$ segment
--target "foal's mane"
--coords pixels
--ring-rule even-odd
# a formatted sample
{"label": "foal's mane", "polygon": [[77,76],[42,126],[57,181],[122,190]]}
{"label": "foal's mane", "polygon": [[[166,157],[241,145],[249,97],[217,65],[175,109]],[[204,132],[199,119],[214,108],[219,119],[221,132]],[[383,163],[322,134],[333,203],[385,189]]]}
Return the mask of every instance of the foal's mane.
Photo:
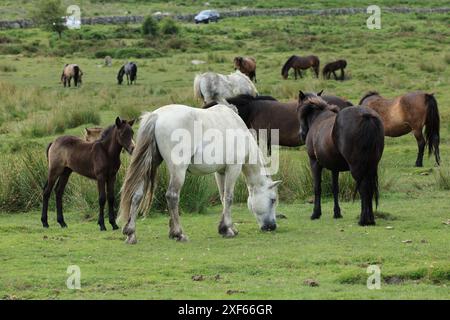
{"label": "foal's mane", "polygon": [[301,118],[308,117],[308,116],[313,110],[323,111],[327,110],[336,113],[340,110],[338,106],[329,104],[319,96],[314,96],[310,97],[307,97],[302,103],[303,109],[301,112]]}
{"label": "foal's mane", "polygon": [[100,137],[98,141],[102,141],[106,139],[106,137],[108,137],[112,132],[115,126],[116,125],[110,125],[110,126],[103,130]]}
{"label": "foal's mane", "polygon": [[363,101],[369,97],[376,95],[380,96],[378,95],[380,94],[376,91],[370,91],[364,95],[361,99],[358,105],[361,105]]}

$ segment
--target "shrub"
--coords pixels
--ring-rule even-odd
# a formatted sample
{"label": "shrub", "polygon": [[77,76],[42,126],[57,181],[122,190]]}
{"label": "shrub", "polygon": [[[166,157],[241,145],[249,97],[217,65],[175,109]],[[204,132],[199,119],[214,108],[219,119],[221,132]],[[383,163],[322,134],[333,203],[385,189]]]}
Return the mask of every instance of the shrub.
{"label": "shrub", "polygon": [[173,19],[169,18],[165,18],[161,23],[161,32],[166,35],[174,35],[179,33],[179,27],[175,21]]}
{"label": "shrub", "polygon": [[148,36],[157,36],[158,34],[159,29],[157,21],[153,18],[154,17],[149,16],[145,18],[145,19],[142,26],[142,31],[143,35]]}

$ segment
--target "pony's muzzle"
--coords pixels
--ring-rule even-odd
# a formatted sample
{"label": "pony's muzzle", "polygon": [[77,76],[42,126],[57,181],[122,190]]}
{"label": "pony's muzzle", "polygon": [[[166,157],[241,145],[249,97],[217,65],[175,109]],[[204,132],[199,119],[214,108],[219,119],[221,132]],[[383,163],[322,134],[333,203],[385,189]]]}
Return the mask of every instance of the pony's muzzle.
{"label": "pony's muzzle", "polygon": [[277,227],[276,223],[274,222],[270,222],[272,223],[267,223],[262,226],[261,229],[263,231],[275,231]]}

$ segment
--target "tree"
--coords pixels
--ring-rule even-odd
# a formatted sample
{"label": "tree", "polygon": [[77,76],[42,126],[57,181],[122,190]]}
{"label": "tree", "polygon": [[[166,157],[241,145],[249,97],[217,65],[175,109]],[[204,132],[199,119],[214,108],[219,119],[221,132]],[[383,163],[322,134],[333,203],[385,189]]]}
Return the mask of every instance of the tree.
{"label": "tree", "polygon": [[145,19],[142,26],[142,33],[146,36],[154,36],[158,35],[158,24],[156,20],[151,16],[149,16],[145,18]]}
{"label": "tree", "polygon": [[65,24],[65,12],[60,0],[41,0],[32,14],[32,19],[35,24],[41,27],[46,30],[50,31],[57,32],[60,39],[62,34],[67,28]]}

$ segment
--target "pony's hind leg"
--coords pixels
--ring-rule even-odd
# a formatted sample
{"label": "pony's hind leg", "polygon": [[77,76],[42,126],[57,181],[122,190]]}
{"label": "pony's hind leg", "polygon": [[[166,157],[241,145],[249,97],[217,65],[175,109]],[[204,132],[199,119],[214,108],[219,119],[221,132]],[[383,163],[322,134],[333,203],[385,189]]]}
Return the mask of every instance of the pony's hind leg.
{"label": "pony's hind leg", "polygon": [[179,219],[179,208],[178,208],[181,189],[184,183],[186,171],[187,168],[176,167],[171,170],[169,186],[165,195],[170,215],[170,219],[169,226],[170,226],[169,237],[178,241],[186,241],[188,240],[187,236],[183,234],[182,228]]}
{"label": "pony's hind leg", "polygon": [[422,130],[415,130],[413,133],[416,139],[418,147],[418,152],[416,161],[415,166],[418,167],[423,167],[423,162],[424,150],[426,145],[426,141],[422,133]]}
{"label": "pony's hind leg", "polygon": [[218,229],[219,233],[225,237],[234,237],[238,232],[233,227],[231,215],[231,208],[233,201],[234,193],[234,189],[235,183],[240,173],[240,166],[229,166],[224,174],[216,173],[216,180],[218,185],[219,191],[222,190],[221,194],[221,198],[223,207],[222,217]]}
{"label": "pony's hind leg", "polygon": [[122,233],[123,231],[123,234],[127,235],[126,243],[131,244],[135,244],[137,243],[136,232],[136,220],[138,213],[138,209],[142,200],[143,196],[143,185],[142,183],[134,194],[133,193],[130,211],[130,217],[127,223],[123,228]]}
{"label": "pony's hind leg", "polygon": [[364,177],[360,184],[359,191],[361,199],[361,213],[359,223],[360,226],[364,226],[375,225],[375,220],[373,212],[373,206],[372,202],[374,195],[374,190],[371,184],[370,178]]}
{"label": "pony's hind leg", "polygon": [[337,171],[332,171],[332,189],[334,200],[334,217],[335,219],[342,218],[341,211],[339,204],[339,171],[335,170]]}
{"label": "pony's hind leg", "polygon": [[56,200],[57,217],[57,221],[63,229],[67,227],[67,225],[64,220],[63,213],[63,209],[62,200],[65,188],[69,179],[70,175],[72,172],[72,170],[68,168],[65,168],[63,172],[60,176],[58,180],[58,182],[55,188]]}
{"label": "pony's hind leg", "polygon": [[114,205],[115,199],[114,188],[115,184],[116,176],[114,175],[107,180],[107,190],[108,210],[109,222],[114,230],[116,230],[119,228],[116,223],[116,216],[114,210]]}
{"label": "pony's hind leg", "polygon": [[313,213],[311,216],[311,220],[319,219],[321,215],[321,180],[322,168],[318,162],[318,161],[314,159],[310,159],[310,163],[314,182],[314,192],[315,196],[314,201],[314,208]]}
{"label": "pony's hind leg", "polygon": [[44,228],[48,228],[49,227],[48,222],[48,205],[52,190],[55,184],[57,179],[56,175],[51,174],[51,171],[49,171],[49,176],[43,190],[43,204],[41,217],[41,221]]}

